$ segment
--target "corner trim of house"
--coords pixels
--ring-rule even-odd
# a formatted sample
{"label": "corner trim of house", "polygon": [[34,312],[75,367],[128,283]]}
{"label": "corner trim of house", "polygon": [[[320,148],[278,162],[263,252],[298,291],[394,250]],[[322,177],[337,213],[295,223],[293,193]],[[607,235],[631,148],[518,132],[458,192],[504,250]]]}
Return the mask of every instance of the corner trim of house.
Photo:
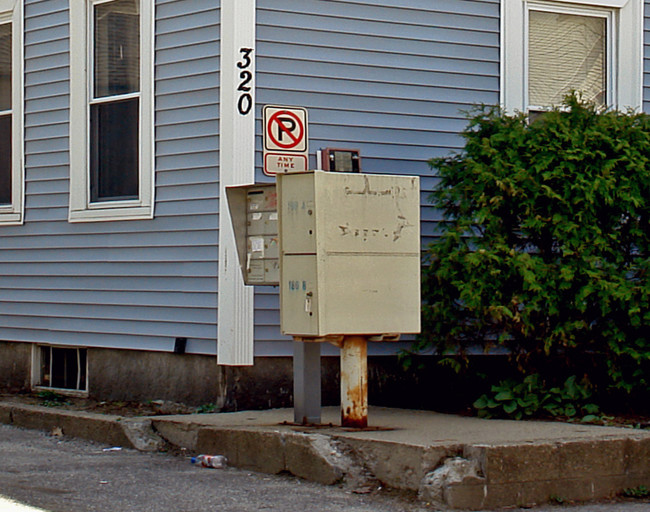
{"label": "corner trim of house", "polygon": [[[254,299],[253,288],[244,285],[240,270],[230,216],[225,198],[225,186],[253,183],[255,178],[255,50],[256,0],[221,0],[220,104],[220,156],[219,169],[220,177],[218,299],[218,344],[217,348],[218,364],[229,365],[252,365],[254,352]],[[246,85],[250,90],[241,90],[243,68],[251,74]]]}

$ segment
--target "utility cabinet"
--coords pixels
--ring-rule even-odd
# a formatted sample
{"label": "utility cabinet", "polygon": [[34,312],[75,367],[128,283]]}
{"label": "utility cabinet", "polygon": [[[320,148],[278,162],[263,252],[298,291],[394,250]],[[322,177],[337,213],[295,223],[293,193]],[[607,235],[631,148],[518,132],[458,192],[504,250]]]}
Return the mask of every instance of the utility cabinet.
{"label": "utility cabinet", "polygon": [[416,333],[420,331],[420,194],[419,177],[312,171],[303,173],[277,175],[279,217],[281,329],[284,334],[307,337],[356,334],[374,335],[392,333]]}
{"label": "utility cabinet", "polygon": [[227,187],[226,192],[232,220],[240,266],[245,285],[279,285],[279,252],[277,196],[275,183],[261,184]]}

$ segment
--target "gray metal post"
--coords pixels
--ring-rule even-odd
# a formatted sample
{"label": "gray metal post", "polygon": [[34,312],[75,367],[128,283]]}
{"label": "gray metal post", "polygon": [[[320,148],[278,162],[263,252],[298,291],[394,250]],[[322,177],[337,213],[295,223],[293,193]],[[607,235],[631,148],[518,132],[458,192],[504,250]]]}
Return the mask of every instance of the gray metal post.
{"label": "gray metal post", "polygon": [[294,422],[298,424],[319,424],[321,420],[321,344],[317,342],[310,342],[294,341],[293,375],[294,379]]}

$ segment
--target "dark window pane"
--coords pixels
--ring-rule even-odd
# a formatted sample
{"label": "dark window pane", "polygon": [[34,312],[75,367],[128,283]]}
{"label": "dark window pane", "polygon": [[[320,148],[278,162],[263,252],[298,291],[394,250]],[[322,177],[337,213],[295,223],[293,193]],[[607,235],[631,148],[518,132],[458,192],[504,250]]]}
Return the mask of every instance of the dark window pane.
{"label": "dark window pane", "polygon": [[[87,349],[50,347],[41,347],[41,374],[40,385],[54,388],[80,390],[86,390],[87,377],[86,373]],[[50,376],[50,366],[52,371]]]}
{"label": "dark window pane", "polygon": [[87,349],[78,349],[79,361],[79,384],[77,389],[83,390],[87,389],[86,381],[87,381],[86,375],[87,359]]}
{"label": "dark window pane", "polygon": [[12,114],[0,116],[0,204],[11,204],[12,200]]}
{"label": "dark window pane", "polygon": [[0,111],[11,110],[12,106],[12,26],[10,23],[0,24]]}
{"label": "dark window pane", "polygon": [[91,105],[90,126],[90,172],[91,182],[90,186],[92,202],[123,199],[133,199],[138,197],[139,191],[138,171],[139,161],[139,98],[134,98],[125,100]]}
{"label": "dark window pane", "polygon": [[117,0],[112,2],[99,4],[94,7],[94,92],[96,98],[130,93],[139,91],[139,68],[140,64],[139,47],[140,34],[139,29],[139,0]]}
{"label": "dark window pane", "polygon": [[79,366],[78,365],[77,349],[59,348],[52,347],[52,387],[66,389],[77,389],[77,382]]}
{"label": "dark window pane", "polygon": [[51,387],[50,363],[51,353],[51,347],[41,347],[41,376],[40,385],[44,386]]}

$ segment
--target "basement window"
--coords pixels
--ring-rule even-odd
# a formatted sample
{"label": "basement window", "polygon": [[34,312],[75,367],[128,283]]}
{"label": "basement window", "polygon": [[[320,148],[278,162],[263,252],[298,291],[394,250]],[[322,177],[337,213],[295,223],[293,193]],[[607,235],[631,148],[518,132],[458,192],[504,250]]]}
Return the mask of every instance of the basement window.
{"label": "basement window", "polygon": [[39,371],[36,387],[86,393],[87,389],[87,348],[74,348],[47,346],[39,346],[36,353],[38,360],[36,367]]}

